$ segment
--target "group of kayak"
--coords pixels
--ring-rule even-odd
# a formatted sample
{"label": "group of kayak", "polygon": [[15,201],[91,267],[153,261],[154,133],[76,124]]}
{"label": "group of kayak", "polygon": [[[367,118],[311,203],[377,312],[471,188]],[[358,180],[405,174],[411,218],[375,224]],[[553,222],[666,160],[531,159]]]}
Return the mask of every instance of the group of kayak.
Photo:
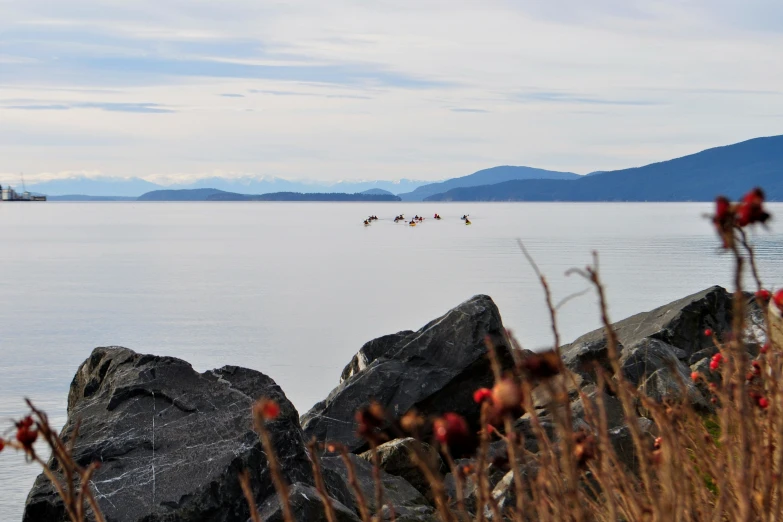
{"label": "group of kayak", "polygon": [[[415,215],[408,224],[410,226],[416,226],[417,223],[423,222],[425,218],[417,215]],[[378,217],[373,215],[364,220],[364,225],[369,226],[372,221],[378,220]],[[406,222],[406,219],[403,214],[395,216],[394,221],[395,223],[402,222]],[[466,225],[470,225],[471,221],[469,220],[468,215],[463,215],[461,219]],[[441,220],[443,218],[437,213],[435,213],[433,219],[437,220]]]}

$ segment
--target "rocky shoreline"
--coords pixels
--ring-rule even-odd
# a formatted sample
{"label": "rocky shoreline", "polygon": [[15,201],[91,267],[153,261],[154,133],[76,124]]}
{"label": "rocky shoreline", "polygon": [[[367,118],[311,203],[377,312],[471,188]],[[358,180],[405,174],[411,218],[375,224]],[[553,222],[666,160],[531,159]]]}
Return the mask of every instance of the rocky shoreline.
{"label": "rocky shoreline", "polygon": [[[337,442],[349,449],[359,485],[375,511],[373,469],[367,443],[356,433],[355,411],[374,398],[396,421],[413,408],[424,415],[459,414],[478,430],[480,409],[472,397],[475,389],[492,386],[494,375],[486,352],[489,339],[502,368],[514,363],[500,313],[490,297],[479,294],[415,331],[399,332],[367,342],[346,366],[332,392],[302,417],[271,378],[255,370],[231,366],[200,373],[180,359],[139,354],[123,347],[97,347],[77,371],[68,394],[68,419],[62,431],[62,440],[69,441],[80,423],[72,454],[82,466],[98,460],[101,464],[89,484],[107,521],[184,521],[230,522],[248,520],[249,509],[237,478],[239,471],[249,469],[253,496],[263,521],[283,520],[263,449],[253,428],[251,404],[266,396],[280,404],[281,414],[267,424],[285,480],[290,484],[290,502],[297,521],[326,521],[312,469],[306,441]],[[690,379],[691,371],[705,372],[716,349],[704,331],[709,328],[718,338],[731,331],[732,295],[717,285],[661,307],[614,323],[621,347],[620,369],[628,380],[655,400],[678,394],[705,411],[712,409],[705,388]],[[633,468],[636,457],[618,400],[599,388],[594,365],[610,369],[604,330],[595,330],[560,348],[564,362],[578,390],[569,395],[575,428],[584,428],[584,400],[601,401],[605,406],[610,439],[623,463]],[[439,520],[427,479],[410,459],[410,446],[423,443],[401,436],[378,446],[384,490],[398,522]],[[339,521],[359,521],[359,509],[350,490],[346,469],[341,457],[326,453],[320,457],[325,484]],[[41,474],[27,497],[24,522],[67,520],[64,508],[51,483]],[[498,466],[489,473],[498,506],[513,504],[513,473]],[[749,350],[756,350],[763,343],[762,312],[751,295],[747,296]],[[534,389],[535,408],[546,430],[549,399],[545,389]],[[456,499],[456,481],[441,460],[434,465],[441,470],[450,498]],[[475,484],[464,484],[465,507],[475,509]],[[513,429],[531,434],[531,415],[519,416]],[[640,427],[647,436],[654,438],[653,422],[643,418]],[[505,441],[499,440],[491,444],[491,453],[503,454]],[[534,437],[526,437],[530,451],[537,451]],[[58,473],[57,462],[50,462],[50,469]]]}

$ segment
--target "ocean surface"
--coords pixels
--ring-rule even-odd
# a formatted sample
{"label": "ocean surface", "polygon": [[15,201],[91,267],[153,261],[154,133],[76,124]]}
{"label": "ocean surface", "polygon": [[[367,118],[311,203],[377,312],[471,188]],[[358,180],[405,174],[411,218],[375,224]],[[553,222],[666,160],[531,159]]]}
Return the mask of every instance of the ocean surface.
{"label": "ocean surface", "polygon": [[[68,388],[74,372],[95,346],[122,345],[140,352],[181,357],[201,371],[230,364],[257,369],[275,378],[302,414],[337,385],[342,368],[363,343],[375,337],[405,329],[416,329],[474,294],[487,293],[497,302],[505,323],[528,349],[547,347],[552,336],[540,285],[516,242],[522,240],[547,277],[558,300],[588,287],[584,281],[564,272],[591,263],[591,251],[598,250],[613,320],[658,306],[714,284],[731,284],[732,260],[718,249],[718,241],[705,215],[712,207],[706,204],[540,203],[125,203],[48,203],[0,204],[0,434],[11,435],[11,419],[25,414],[24,396],[46,410],[58,427],[64,422]],[[16,453],[0,453],[0,521],[20,520],[27,492],[39,470]],[[754,231],[760,267],[767,287],[783,287],[783,227],[773,220],[769,231]],[[596,298],[590,293],[569,301],[560,311],[560,328],[565,342],[599,326]],[[424,223],[414,228],[391,221],[396,214],[426,216]],[[361,221],[372,213],[381,218],[366,228]],[[783,216],[783,205],[769,205],[774,214]],[[471,226],[458,219],[467,212]],[[435,211],[444,219],[432,220]]]}

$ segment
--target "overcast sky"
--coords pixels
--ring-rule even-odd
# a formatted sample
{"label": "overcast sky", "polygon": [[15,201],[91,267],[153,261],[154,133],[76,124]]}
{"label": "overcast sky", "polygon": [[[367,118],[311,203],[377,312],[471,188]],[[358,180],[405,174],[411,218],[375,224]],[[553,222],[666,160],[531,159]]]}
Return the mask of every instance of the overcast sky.
{"label": "overcast sky", "polygon": [[134,0],[130,2],[87,0],[0,0],[0,178],[47,179],[77,173],[111,176],[137,176],[161,182],[210,176],[262,175],[317,180],[362,179],[438,179],[458,176],[499,164],[525,165],[580,173],[640,165],[758,136],[783,134],[783,3],[779,0],[520,0],[308,0],[279,2],[267,0]]}

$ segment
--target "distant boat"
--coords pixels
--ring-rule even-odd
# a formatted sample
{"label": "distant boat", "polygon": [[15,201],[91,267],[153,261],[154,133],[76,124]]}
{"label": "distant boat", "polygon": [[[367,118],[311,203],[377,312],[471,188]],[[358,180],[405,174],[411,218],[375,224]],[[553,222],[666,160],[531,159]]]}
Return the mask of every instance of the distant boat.
{"label": "distant boat", "polygon": [[15,191],[12,187],[8,186],[4,187],[0,186],[0,202],[8,202],[31,201],[47,201],[46,196],[34,195],[27,191],[22,192],[21,194]]}

